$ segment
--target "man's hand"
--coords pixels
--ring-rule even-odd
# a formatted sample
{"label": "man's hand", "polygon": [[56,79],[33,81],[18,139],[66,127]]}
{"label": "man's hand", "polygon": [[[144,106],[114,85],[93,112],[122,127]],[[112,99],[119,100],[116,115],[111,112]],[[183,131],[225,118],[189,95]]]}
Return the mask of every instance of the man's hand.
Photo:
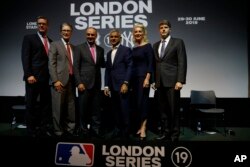
{"label": "man's hand", "polygon": [[120,91],[120,93],[124,94],[128,92],[128,85],[124,83],[125,84],[122,84]]}
{"label": "man's hand", "polygon": [[110,97],[111,96],[109,88],[104,88],[104,94],[105,96],[109,96]]}

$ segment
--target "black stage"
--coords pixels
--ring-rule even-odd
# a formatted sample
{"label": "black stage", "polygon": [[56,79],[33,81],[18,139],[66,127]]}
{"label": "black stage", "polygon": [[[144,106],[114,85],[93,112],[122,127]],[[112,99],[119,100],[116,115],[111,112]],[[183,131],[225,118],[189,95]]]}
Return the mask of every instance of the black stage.
{"label": "black stage", "polygon": [[[193,166],[220,166],[217,164],[223,164],[223,166],[241,166],[245,167],[249,166],[249,161],[250,153],[249,149],[250,141],[250,123],[248,115],[249,105],[249,99],[235,98],[228,98],[218,99],[218,106],[225,108],[226,112],[226,136],[223,132],[222,127],[218,127],[218,131],[213,134],[205,132],[198,135],[191,126],[192,118],[188,111],[189,99],[187,98],[182,99],[182,107],[183,109],[181,133],[179,142],[159,141],[154,140],[157,136],[156,123],[156,116],[152,114],[152,119],[147,134],[147,139],[144,141],[140,141],[132,134],[128,140],[112,138],[108,130],[105,131],[102,138],[80,136],[50,137],[46,136],[34,137],[30,137],[26,136],[26,129],[18,125],[25,125],[23,122],[24,109],[22,107],[24,104],[24,97],[0,97],[1,107],[0,119],[1,163],[5,166],[21,166],[25,165],[40,166],[93,166],[97,167],[108,166],[133,166],[137,167],[162,166],[178,166],[182,167]],[[70,158],[73,154],[73,146],[81,151],[77,154],[88,159],[81,158],[75,159],[70,165]],[[16,117],[16,124],[11,124],[14,116]],[[109,125],[103,125],[108,129]],[[104,118],[108,118],[106,115]]]}

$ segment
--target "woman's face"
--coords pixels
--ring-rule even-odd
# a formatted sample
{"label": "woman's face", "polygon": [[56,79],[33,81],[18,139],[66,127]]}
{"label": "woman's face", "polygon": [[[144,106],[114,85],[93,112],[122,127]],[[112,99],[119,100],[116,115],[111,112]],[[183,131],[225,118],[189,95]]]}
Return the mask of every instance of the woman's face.
{"label": "woman's face", "polygon": [[141,41],[142,41],[144,37],[144,32],[142,28],[140,27],[135,27],[133,33],[133,34],[135,41],[138,41],[136,42]]}

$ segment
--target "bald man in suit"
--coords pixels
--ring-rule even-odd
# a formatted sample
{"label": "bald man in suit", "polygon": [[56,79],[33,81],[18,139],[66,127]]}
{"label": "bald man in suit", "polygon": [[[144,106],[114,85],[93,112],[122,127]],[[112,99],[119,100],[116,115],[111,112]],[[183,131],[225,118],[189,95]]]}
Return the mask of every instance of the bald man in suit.
{"label": "bald man in suit", "polygon": [[76,60],[74,64],[74,69],[75,73],[74,73],[76,80],[76,85],[78,89],[79,115],[80,115],[79,122],[80,133],[85,135],[89,135],[97,137],[100,137],[101,112],[101,87],[102,83],[101,78],[101,68],[105,67],[104,53],[104,49],[96,44],[97,30],[93,27],[87,27],[85,34],[87,41],[77,46],[78,53],[76,57]]}

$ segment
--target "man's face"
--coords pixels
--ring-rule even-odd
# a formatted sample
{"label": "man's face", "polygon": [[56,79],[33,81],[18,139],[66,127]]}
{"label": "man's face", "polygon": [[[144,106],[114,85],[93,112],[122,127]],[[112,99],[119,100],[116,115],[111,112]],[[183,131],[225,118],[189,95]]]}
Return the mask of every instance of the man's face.
{"label": "man's face", "polygon": [[41,18],[37,20],[38,31],[42,34],[42,35],[47,33],[48,27],[48,23],[46,19],[43,19]]}
{"label": "man's face", "polygon": [[111,32],[109,36],[109,40],[111,45],[114,47],[120,43],[121,38],[119,33],[117,32]]}
{"label": "man's face", "polygon": [[65,24],[62,28],[61,33],[62,38],[67,42],[69,41],[72,35],[72,30],[70,26],[66,25]]}
{"label": "man's face", "polygon": [[86,34],[86,38],[89,44],[94,44],[97,37],[97,33],[95,29],[89,28],[88,30],[87,28]]}
{"label": "man's face", "polygon": [[169,26],[164,24],[160,26],[159,29],[160,34],[161,38],[166,39],[169,35],[171,30]]}

